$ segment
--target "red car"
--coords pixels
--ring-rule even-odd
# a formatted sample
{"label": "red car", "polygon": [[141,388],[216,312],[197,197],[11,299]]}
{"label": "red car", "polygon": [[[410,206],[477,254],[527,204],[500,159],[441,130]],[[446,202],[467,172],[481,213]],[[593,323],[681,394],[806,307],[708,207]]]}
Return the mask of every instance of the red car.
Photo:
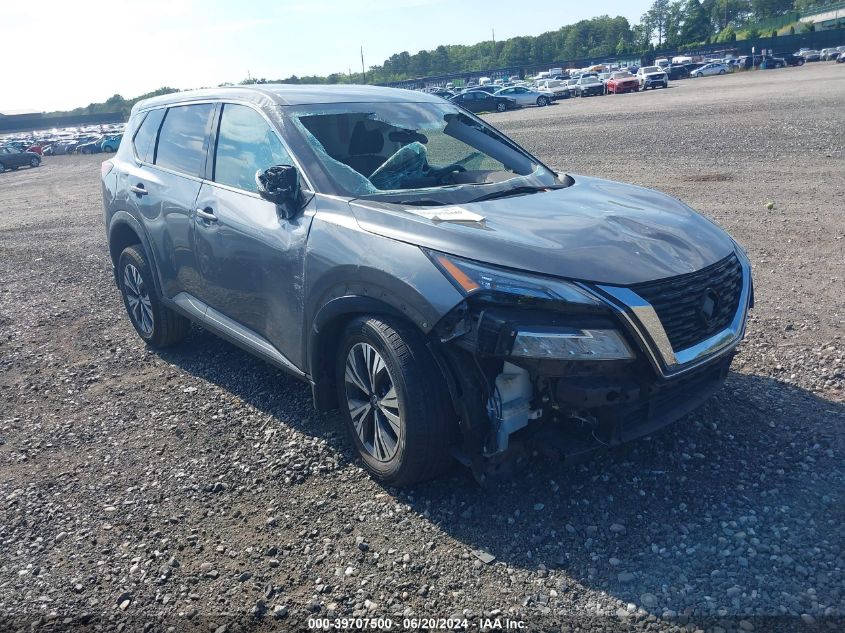
{"label": "red car", "polygon": [[32,145],[26,149],[27,152],[31,152],[40,155],[38,156],[43,156],[43,146],[37,143]]}
{"label": "red car", "polygon": [[628,92],[635,92],[639,91],[639,82],[636,77],[628,72],[614,72],[606,82],[606,92],[616,94]]}

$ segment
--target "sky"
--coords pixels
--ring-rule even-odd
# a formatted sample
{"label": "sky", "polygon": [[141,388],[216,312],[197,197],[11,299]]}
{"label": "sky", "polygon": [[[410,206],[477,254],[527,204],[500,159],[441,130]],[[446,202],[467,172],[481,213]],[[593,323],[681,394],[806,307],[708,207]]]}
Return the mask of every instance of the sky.
{"label": "sky", "polygon": [[361,72],[360,46],[367,66],[380,64],[393,53],[431,49],[440,44],[470,44],[491,39],[492,29],[498,41],[519,35],[534,35],[601,14],[626,16],[633,24],[649,8],[649,0],[602,0],[596,3],[567,0],[390,0],[72,0],[4,1],[0,14],[0,35],[6,60],[0,65],[0,112],[69,109],[104,100],[117,92],[128,99],[164,86],[185,89],[239,81],[249,76],[276,79],[297,75]]}

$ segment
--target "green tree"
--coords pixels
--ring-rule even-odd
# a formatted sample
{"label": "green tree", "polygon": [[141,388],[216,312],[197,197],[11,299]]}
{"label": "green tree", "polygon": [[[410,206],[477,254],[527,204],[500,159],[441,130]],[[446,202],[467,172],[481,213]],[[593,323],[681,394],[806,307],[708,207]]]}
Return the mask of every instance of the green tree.
{"label": "green tree", "polygon": [[641,21],[651,26],[651,37],[656,37],[658,46],[662,45],[665,40],[667,21],[670,8],[670,0],[656,0]]}
{"label": "green tree", "polygon": [[794,0],[751,0],[751,11],[755,19],[760,20],[764,20],[782,15],[792,10],[794,5]]}
{"label": "green tree", "polygon": [[683,10],[683,23],[681,27],[680,34],[681,41],[685,43],[690,43],[703,42],[712,35],[712,29],[710,19],[704,8],[699,0],[687,0]]}

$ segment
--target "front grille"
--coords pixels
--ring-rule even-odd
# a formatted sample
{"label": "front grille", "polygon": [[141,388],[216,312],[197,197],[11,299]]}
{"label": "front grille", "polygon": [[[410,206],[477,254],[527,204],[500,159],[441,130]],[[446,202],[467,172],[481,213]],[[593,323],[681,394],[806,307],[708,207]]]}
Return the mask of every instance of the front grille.
{"label": "front grille", "polygon": [[[727,328],[732,321],[738,309],[742,288],[742,270],[737,256],[733,254],[722,260],[696,272],[662,280],[635,285],[630,288],[651,304],[659,318],[675,352],[688,348]],[[712,291],[711,299],[715,298],[715,308],[709,320],[704,317],[703,304]]]}

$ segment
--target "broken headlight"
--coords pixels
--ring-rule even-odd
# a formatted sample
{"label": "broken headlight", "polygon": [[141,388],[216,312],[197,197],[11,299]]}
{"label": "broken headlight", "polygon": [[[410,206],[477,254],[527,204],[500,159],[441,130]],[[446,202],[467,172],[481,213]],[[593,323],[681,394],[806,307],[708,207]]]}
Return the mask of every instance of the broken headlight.
{"label": "broken headlight", "polygon": [[634,358],[634,354],[618,331],[610,329],[555,328],[539,330],[517,330],[510,355],[515,357],[562,360],[624,360]]}
{"label": "broken headlight", "polygon": [[465,296],[482,293],[512,300],[547,300],[598,307],[604,305],[601,301],[572,283],[559,280],[499,269],[446,254],[425,251],[438,267]]}

